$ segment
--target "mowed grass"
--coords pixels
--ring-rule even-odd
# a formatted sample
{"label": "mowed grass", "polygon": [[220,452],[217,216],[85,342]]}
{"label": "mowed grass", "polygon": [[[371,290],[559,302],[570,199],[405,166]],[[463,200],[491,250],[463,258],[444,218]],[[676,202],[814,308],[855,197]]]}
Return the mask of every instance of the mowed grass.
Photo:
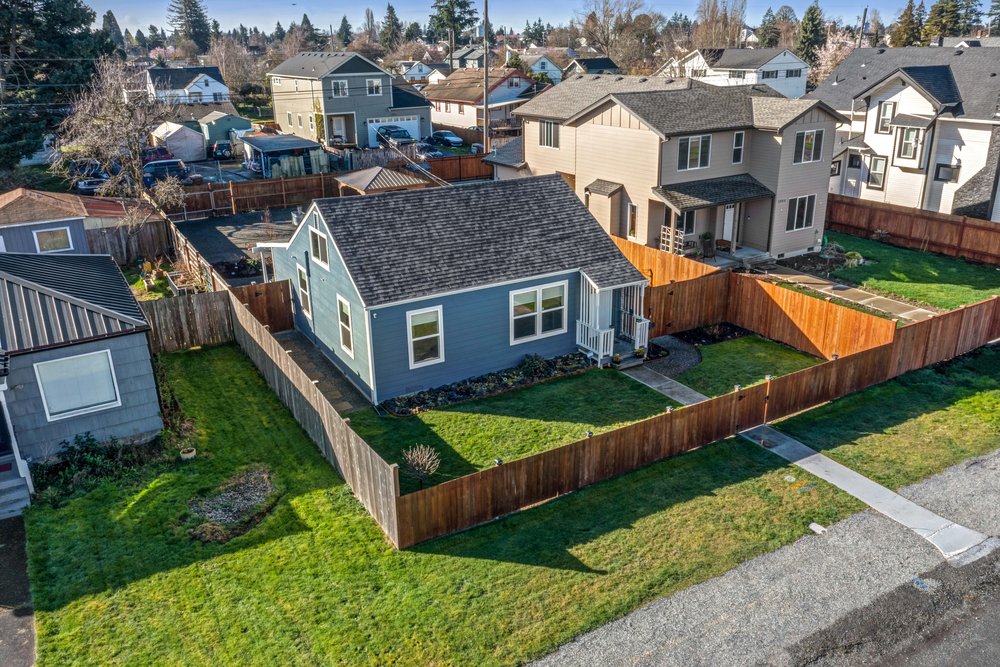
{"label": "mowed grass", "polygon": [[[403,473],[403,451],[419,443],[433,447],[440,455],[441,467],[428,483],[435,484],[495,465],[495,459],[508,461],[583,439],[589,431],[596,434],[662,413],[667,407],[679,405],[661,394],[615,370],[593,369],[578,375],[553,380],[488,398],[466,402],[405,417],[379,416],[371,409],[351,414],[351,425],[387,462],[400,464]],[[418,483],[401,473],[401,491],[405,493],[418,489]]]}
{"label": "mowed grass", "polygon": [[133,267],[123,268],[123,274],[137,300],[143,301],[150,300],[156,300],[172,296],[167,277],[155,279],[152,288],[147,288],[140,272]]}
{"label": "mowed grass", "polygon": [[714,344],[699,346],[702,357],[702,363],[673,378],[679,382],[709,397],[714,397],[733,391],[736,384],[746,387],[763,382],[768,374],[775,377],[791,373],[821,363],[820,359],[787,346],[755,335],[750,335]]}
{"label": "mowed grass", "polygon": [[[196,427],[197,461],[155,465],[137,483],[106,484],[57,508],[35,504],[27,515],[30,570],[37,621],[39,664],[328,665],[510,665],[530,660],[649,601],[710,578],[807,534],[809,521],[828,525],[860,509],[858,502],[748,443],[729,440],[643,469],[478,528],[399,552],[391,549],[374,523],[237,348],[231,346],[164,356],[165,384]],[[272,513],[252,530],[224,545],[203,545],[187,538],[191,496],[212,490],[237,471],[259,463],[270,467],[282,496]]]}
{"label": "mowed grass", "polygon": [[914,483],[968,458],[1000,449],[1000,348],[991,346],[940,369],[924,369],[910,373],[896,380],[841,399],[821,409],[799,415],[777,425],[779,429],[847,466],[892,489]]}
{"label": "mowed grass", "polygon": [[965,304],[972,304],[1000,293],[1000,270],[993,266],[972,264],[963,260],[942,255],[911,250],[840,233],[827,232],[828,239],[841,245],[847,250],[860,252],[867,262],[855,268],[842,267],[833,272],[833,277],[843,279],[873,290],[949,310]]}

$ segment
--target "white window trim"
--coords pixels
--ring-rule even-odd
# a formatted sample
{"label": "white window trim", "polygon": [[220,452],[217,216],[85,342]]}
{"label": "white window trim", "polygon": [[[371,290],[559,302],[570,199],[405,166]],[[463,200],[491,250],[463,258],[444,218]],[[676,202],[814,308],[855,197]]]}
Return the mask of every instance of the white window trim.
{"label": "white window trim", "polygon": [[[517,345],[559,335],[565,334],[568,330],[569,309],[568,304],[569,300],[568,281],[564,280],[531,287],[512,290],[509,293],[509,307],[508,311],[510,340],[511,346]],[[535,315],[538,334],[533,336],[516,339],[514,337],[514,295],[534,291],[536,295],[538,309]],[[563,325],[561,329],[545,332],[541,332],[543,311],[541,294],[544,289],[560,286],[563,288]]]}
{"label": "white window trim", "polygon": [[[318,265],[328,271],[330,270],[329,261],[329,245],[327,236],[321,231],[314,227],[309,227],[310,255],[310,259]],[[325,262],[314,256],[312,250],[313,246],[312,244],[314,235],[322,238],[324,246],[326,250],[327,257],[327,261]]]}
{"label": "white window trim", "polygon": [[[740,153],[740,157],[739,161],[733,161],[732,164],[743,164],[745,151],[745,131],[734,131],[733,148],[733,153],[738,149]],[[736,145],[737,136],[740,138],[740,146]]]}
{"label": "white window trim", "polygon": [[273,85],[280,86],[282,83],[282,79],[279,77],[272,77],[272,81]]}
{"label": "white window trim", "polygon": [[539,123],[541,127],[549,127],[553,128],[550,135],[555,142],[556,145],[550,145],[543,143],[540,138],[539,147],[554,150],[559,150],[560,136],[559,138],[560,131],[559,129],[560,125],[557,121],[547,120],[540,120]]}
{"label": "white window trim", "polygon": [[[873,155],[869,161],[868,178],[866,179],[865,188],[876,191],[884,191],[889,162],[888,157],[884,156]],[[879,185],[875,186],[871,185],[871,174],[877,174],[881,176],[881,181]],[[872,168],[876,160],[882,160],[882,167],[881,171],[876,171]]]}
{"label": "white window trim", "polygon": [[297,117],[297,124],[299,128],[303,128],[302,118],[302,114],[298,112]]}
{"label": "white window trim", "polygon": [[[445,362],[443,314],[442,305],[410,311],[406,312],[407,328],[408,356],[409,368],[412,370]],[[439,339],[439,357],[435,359],[418,362],[414,362],[413,349],[413,344],[415,340],[422,340],[432,336],[425,336],[414,339],[412,333],[412,317],[423,314],[433,312],[437,313],[438,331],[436,335]]]}
{"label": "white window trim", "polygon": [[[687,167],[684,169],[677,169],[684,172],[702,169],[711,169],[712,134],[702,134],[700,135],[692,135],[678,138],[678,150],[680,150],[680,142],[685,139],[688,140]],[[699,163],[692,167],[690,161],[690,146],[692,140],[697,140],[700,146],[705,136],[709,139],[707,152],[708,158],[708,162],[704,167],[700,166],[701,156],[701,150],[699,147]]]}
{"label": "white window trim", "polygon": [[[382,83],[381,79],[366,79],[366,90],[367,96],[382,96]],[[378,92],[374,93],[371,92],[372,84],[375,83],[378,87]]]}
{"label": "white window trim", "polygon": [[[786,223],[785,233],[792,233],[801,232],[805,230],[813,228],[815,224],[816,212],[816,204],[819,198],[814,194],[809,194],[789,198],[788,200],[785,219]],[[801,227],[794,227],[791,229],[787,229],[787,212],[792,206],[794,201],[796,208],[798,200],[803,199],[808,200],[809,197],[813,197],[813,215],[808,224]],[[807,211],[808,209],[808,201],[807,203]]]}
{"label": "white window trim", "polygon": [[[349,96],[349,80],[334,80],[331,84],[331,94],[333,98],[340,98]],[[343,90],[343,94],[337,94],[336,89],[337,85],[341,86]]]}
{"label": "white window trim", "polygon": [[[120,390],[118,384],[114,365],[110,350],[106,349],[93,352],[69,356],[36,363],[33,366],[37,384],[42,401],[47,421],[52,422],[122,406]],[[38,368],[45,365],[70,359],[95,355],[103,354],[107,356],[109,366],[116,397],[115,401],[72,411],[53,416],[50,412],[41,377]]]}
{"label": "white window trim", "polygon": [[[691,236],[695,234],[697,229],[697,210],[688,210],[678,216],[679,220],[678,229],[683,236]],[[690,214],[691,220],[691,231],[688,233],[685,218]]]}
{"label": "white window trim", "polygon": [[[311,296],[311,286],[309,280],[309,275],[303,265],[296,263],[296,289],[299,296],[299,303],[301,312],[305,315],[307,319],[312,320],[312,308],[313,304]],[[308,297],[309,305],[308,310],[301,307],[302,305],[302,300],[301,296],[303,289],[301,285],[300,272],[305,276],[306,287],[304,291]]]}
{"label": "white window trim", "polygon": [[[41,254],[59,253],[68,252],[74,250],[72,234],[69,226],[62,226],[58,227],[52,227],[43,229],[33,230],[33,237],[37,252]],[[59,231],[61,230],[66,231],[69,247],[55,250],[42,250],[38,238],[39,233]]]}
{"label": "white window trim", "polygon": [[[336,295],[338,308],[337,310],[338,338],[342,351],[346,353],[350,358],[354,359],[354,353],[353,349],[354,345],[353,334],[353,315],[350,303],[339,294]],[[348,319],[348,323],[346,327],[351,343],[351,348],[345,347],[343,343],[343,330],[345,326],[340,318],[341,313],[340,308],[343,303],[346,308]]]}

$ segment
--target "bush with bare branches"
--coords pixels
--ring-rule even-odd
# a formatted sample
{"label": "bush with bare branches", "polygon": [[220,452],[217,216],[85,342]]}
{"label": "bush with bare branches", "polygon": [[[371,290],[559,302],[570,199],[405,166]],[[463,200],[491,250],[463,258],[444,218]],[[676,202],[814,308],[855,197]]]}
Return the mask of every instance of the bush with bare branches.
{"label": "bush with bare branches", "polygon": [[406,472],[418,481],[422,489],[424,482],[436,473],[440,465],[440,455],[431,447],[420,443],[402,452]]}

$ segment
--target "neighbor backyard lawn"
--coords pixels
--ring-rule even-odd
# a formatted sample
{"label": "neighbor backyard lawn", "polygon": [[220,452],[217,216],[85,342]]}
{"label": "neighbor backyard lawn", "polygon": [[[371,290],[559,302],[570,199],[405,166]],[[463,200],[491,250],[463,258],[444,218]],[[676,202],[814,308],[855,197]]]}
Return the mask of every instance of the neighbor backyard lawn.
{"label": "neighbor backyard lawn", "polygon": [[166,297],[172,296],[168,281],[166,277],[154,280],[154,284],[152,288],[147,288],[143,280],[141,273],[134,268],[130,267],[123,267],[123,275],[130,286],[137,300],[157,300]]}
{"label": "neighbor backyard lawn", "polygon": [[714,397],[733,391],[735,384],[745,387],[764,382],[766,375],[781,376],[821,363],[822,360],[779,343],[754,335],[750,335],[722,342],[698,347],[703,359],[700,364],[673,379],[707,396]]}
{"label": "neighbor backyard lawn", "polygon": [[[435,484],[495,465],[495,458],[508,461],[583,439],[588,431],[600,433],[662,413],[667,407],[679,405],[657,392],[615,370],[593,369],[578,375],[557,379],[496,396],[432,410],[408,417],[379,416],[371,409],[351,414],[351,425],[386,461],[403,464],[402,451],[418,444],[431,445],[441,456],[441,468],[428,483]],[[404,494],[419,488],[415,481],[401,473],[401,489]]]}
{"label": "neighbor backyard lawn", "polygon": [[902,248],[849,235],[827,232],[828,239],[841,245],[847,250],[860,252],[867,262],[855,268],[842,267],[833,272],[833,277],[843,279],[875,291],[895,295],[940,308],[949,309],[983,300],[1000,293],[1000,273],[995,266],[972,264],[960,259]]}
{"label": "neighbor backyard lawn", "polygon": [[[808,534],[810,521],[828,525],[862,508],[858,502],[752,444],[730,439],[591,487],[487,525],[399,552],[390,549],[376,525],[237,349],[231,346],[164,356],[164,386],[176,396],[184,416],[193,420],[198,459],[190,463],[160,463],[123,482],[108,483],[55,507],[38,503],[27,514],[30,572],[38,632],[38,656],[41,666],[70,664],[505,665],[525,662],[648,602],[710,578]],[[938,371],[918,372],[782,425],[829,444],[828,451],[853,450],[858,461],[892,460],[907,481],[936,472],[963,456],[1000,447],[996,421],[1000,406],[1000,361],[995,351]],[[195,543],[186,534],[193,523],[187,503],[246,467],[267,465],[282,496],[269,516],[250,531],[224,545]]]}

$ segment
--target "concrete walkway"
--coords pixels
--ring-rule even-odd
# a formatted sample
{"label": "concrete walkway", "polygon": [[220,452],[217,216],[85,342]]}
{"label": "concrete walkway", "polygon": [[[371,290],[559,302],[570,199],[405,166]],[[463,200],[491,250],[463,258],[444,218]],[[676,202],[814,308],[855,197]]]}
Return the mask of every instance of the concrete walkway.
{"label": "concrete walkway", "polygon": [[778,266],[768,271],[769,275],[776,275],[787,281],[807,287],[815,291],[852,302],[887,313],[902,320],[911,321],[920,321],[933,317],[936,313],[930,310],[922,308],[900,301],[871,293],[786,267]]}
{"label": "concrete walkway", "polygon": [[304,335],[296,329],[275,334],[275,338],[279,341],[295,362],[317,386],[338,413],[342,415],[372,405],[331,361]]}
{"label": "concrete walkway", "polygon": [[872,508],[909,529],[935,546],[952,565],[959,567],[978,559],[996,549],[997,543],[986,535],[955,523],[926,509],[823,455],[794,439],[768,426],[761,426],[745,431],[741,435],[751,441],[762,445],[770,451],[857,498]]}
{"label": "concrete walkway", "polygon": [[35,662],[35,626],[27,570],[24,523],[21,517],[0,520],[0,665],[7,667],[31,667]]}
{"label": "concrete walkway", "polygon": [[645,366],[641,366],[625,370],[622,372],[637,381],[653,389],[683,405],[689,405],[701,402],[710,398],[668,377]]}

